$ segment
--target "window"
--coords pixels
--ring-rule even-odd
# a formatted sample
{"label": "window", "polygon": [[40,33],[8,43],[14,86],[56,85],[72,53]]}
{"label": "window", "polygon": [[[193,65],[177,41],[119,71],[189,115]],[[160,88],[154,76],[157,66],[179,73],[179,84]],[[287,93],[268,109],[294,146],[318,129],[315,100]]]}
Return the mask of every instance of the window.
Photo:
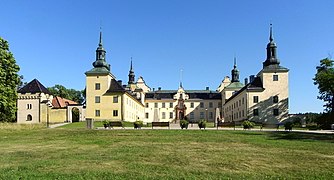
{"label": "window", "polygon": [[213,108],[213,103],[211,102],[209,102],[209,108]]}
{"label": "window", "polygon": [[278,103],[279,99],[278,100],[278,96],[273,96],[273,103]]}
{"label": "window", "polygon": [[162,112],[162,119],[166,119],[166,115],[165,112]]}
{"label": "window", "polygon": [[244,114],[244,110],[242,110],[242,117],[246,116]]}
{"label": "window", "polygon": [[148,108],[149,107],[149,103],[146,103],[146,107]]}
{"label": "window", "polygon": [[278,116],[279,114],[279,109],[275,108],[274,110],[273,108],[273,114],[274,116]]}
{"label": "window", "polygon": [[27,104],[27,109],[32,109],[32,104]]}
{"label": "window", "polygon": [[253,96],[253,103],[258,103],[259,99],[258,96]]}
{"label": "window", "polygon": [[195,103],[191,102],[190,107],[193,108],[194,108],[194,104]]}
{"label": "window", "polygon": [[100,103],[100,96],[95,96],[95,103]]}
{"label": "window", "polygon": [[170,108],[173,108],[173,104],[172,101],[169,105]]}
{"label": "window", "polygon": [[145,118],[148,119],[149,117],[149,113],[145,113]]}
{"label": "window", "polygon": [[118,116],[118,110],[113,110],[113,116],[116,117]]}
{"label": "window", "polygon": [[202,102],[200,102],[200,108],[204,108],[204,103]]}
{"label": "window", "polygon": [[154,103],[154,107],[157,108],[158,108],[158,103]]}
{"label": "window", "polygon": [[239,106],[241,106],[241,98],[239,101]]}
{"label": "window", "polygon": [[190,119],[193,120],[194,118],[194,112],[191,112],[190,115]]}
{"label": "window", "polygon": [[27,120],[25,121],[32,121],[32,117],[29,113],[27,116]]}
{"label": "window", "polygon": [[200,119],[204,119],[204,112],[200,112]]}
{"label": "window", "polygon": [[220,102],[218,102],[218,107],[221,108],[222,107],[222,103]]}
{"label": "window", "polygon": [[209,119],[213,119],[213,112],[209,112]]}
{"label": "window", "polygon": [[95,83],[95,90],[100,90],[100,83]]}
{"label": "window", "polygon": [[[113,96],[113,103],[118,103],[118,96]],[[131,101],[130,100],[130,102],[131,102]]]}
{"label": "window", "polygon": [[162,106],[162,108],[165,108],[165,103],[163,101]]}
{"label": "window", "polygon": [[95,115],[96,117],[100,117],[100,110],[95,110]]}
{"label": "window", "polygon": [[259,110],[258,109],[254,109],[253,112],[253,116],[258,116],[259,114]]}
{"label": "window", "polygon": [[244,104],[244,96],[242,99],[242,104]]}
{"label": "window", "polygon": [[173,112],[170,112],[169,114],[169,118],[172,119],[173,119]]}
{"label": "window", "polygon": [[278,81],[278,75],[273,75],[273,81]]}

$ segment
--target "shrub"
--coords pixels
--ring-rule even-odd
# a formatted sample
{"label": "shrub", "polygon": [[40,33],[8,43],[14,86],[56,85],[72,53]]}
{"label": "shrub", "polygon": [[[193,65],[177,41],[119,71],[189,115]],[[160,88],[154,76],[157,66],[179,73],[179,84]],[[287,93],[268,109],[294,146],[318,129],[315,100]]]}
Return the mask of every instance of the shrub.
{"label": "shrub", "polygon": [[186,120],[180,120],[180,126],[182,129],[186,128],[187,130],[189,122]]}
{"label": "shrub", "polygon": [[139,120],[138,120],[134,122],[134,128],[136,129],[140,129],[143,125],[143,121]]}
{"label": "shrub", "polygon": [[109,122],[108,120],[103,120],[102,123],[104,127],[105,128],[106,128],[110,127]]}
{"label": "shrub", "polygon": [[199,121],[198,124],[199,128],[202,129],[202,128],[205,129],[206,127],[206,120],[203,120],[203,119]]}
{"label": "shrub", "polygon": [[289,121],[290,122],[285,122],[284,124],[285,130],[287,130],[291,131],[293,126],[293,122]]}
{"label": "shrub", "polygon": [[247,120],[245,122],[244,120],[242,124],[244,129],[250,129],[254,127],[255,125],[255,123]]}

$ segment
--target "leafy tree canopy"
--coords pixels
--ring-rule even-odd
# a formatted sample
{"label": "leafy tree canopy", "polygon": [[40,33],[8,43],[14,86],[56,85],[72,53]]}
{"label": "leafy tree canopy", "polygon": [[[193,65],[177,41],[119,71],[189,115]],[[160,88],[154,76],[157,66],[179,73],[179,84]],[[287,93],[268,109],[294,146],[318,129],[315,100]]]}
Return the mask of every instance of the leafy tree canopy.
{"label": "leafy tree canopy", "polygon": [[333,112],[334,108],[334,72],[333,63],[334,61],[328,58],[324,59],[320,60],[320,66],[316,66],[317,72],[314,78],[313,78],[315,86],[316,85],[318,85],[319,93],[318,99],[322,99],[325,103],[324,107],[327,112]]}
{"label": "leafy tree canopy", "polygon": [[75,102],[82,103],[84,101],[83,92],[84,91],[80,91],[73,89],[68,89],[61,85],[56,85],[52,87],[48,87],[48,89],[53,96],[60,96],[60,97],[75,101]]}
{"label": "leafy tree canopy", "polygon": [[17,95],[17,88],[18,86],[20,81],[19,77],[18,72],[20,69],[19,67],[16,63],[15,59],[13,55],[9,50],[9,46],[8,42],[0,37],[0,121],[4,121],[11,122],[15,121],[15,113],[17,109],[16,107]]}

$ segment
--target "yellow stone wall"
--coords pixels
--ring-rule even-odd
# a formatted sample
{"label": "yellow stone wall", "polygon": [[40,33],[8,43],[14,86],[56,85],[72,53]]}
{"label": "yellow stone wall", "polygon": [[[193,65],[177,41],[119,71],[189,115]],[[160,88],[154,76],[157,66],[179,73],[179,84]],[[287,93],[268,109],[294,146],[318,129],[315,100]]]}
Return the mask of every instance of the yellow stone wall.
{"label": "yellow stone wall", "polygon": [[133,97],[127,93],[124,93],[123,96],[123,107],[125,107],[121,110],[123,110],[124,120],[126,121],[133,122],[137,120],[144,120],[144,116],[145,108],[143,104],[142,104]]}
{"label": "yellow stone wall", "polygon": [[[245,90],[232,99],[225,103],[223,107],[225,113],[223,114],[225,121],[237,121],[248,120],[260,122],[265,122],[270,124],[274,124],[283,121],[288,118],[288,111],[289,113],[288,104],[288,98],[289,94],[288,89],[288,72],[266,72],[260,71],[258,75],[261,79],[263,83],[264,91],[260,92],[248,91]],[[279,103],[273,103],[273,96],[278,96]],[[254,117],[253,113],[253,109],[258,109],[259,115]],[[279,110],[279,115],[275,116],[273,112],[275,108]],[[253,98],[254,96],[258,96],[258,103],[254,103]],[[278,75],[278,81],[273,81],[273,75]]]}
{"label": "yellow stone wall", "polygon": [[[104,74],[106,75],[97,75],[91,76],[93,75],[87,75],[86,78],[86,118],[103,119],[103,117],[106,118],[111,118],[111,115],[107,113],[109,109],[104,109],[109,107],[107,106],[110,105],[110,101],[112,100],[110,96],[102,96],[105,94],[109,87],[111,78],[113,77],[109,74],[108,75]],[[95,96],[99,96],[101,97],[101,101],[99,104],[95,103]],[[102,112],[101,113],[100,117],[95,117],[95,110],[99,110]],[[100,83],[100,90],[95,90],[95,85],[96,83]]]}
{"label": "yellow stone wall", "polygon": [[[208,120],[210,121],[214,121],[215,116],[217,107],[220,108],[219,105],[221,101],[220,99],[216,100],[216,99],[209,100],[197,99],[189,99],[184,101],[184,103],[187,108],[186,110],[186,114],[185,114],[188,118],[188,120],[191,120],[197,121],[201,119],[206,119],[208,115]],[[144,105],[148,107],[145,108],[145,113],[148,113],[148,118],[144,118],[145,123],[146,122],[151,122],[154,120],[155,116],[162,122],[169,122],[174,120],[176,116],[176,113],[174,109],[177,104],[177,100],[170,99],[166,99],[164,100],[146,100]],[[202,102],[204,106],[200,108],[200,106],[201,101]],[[212,107],[209,106],[210,101],[212,103]],[[172,117],[170,117],[170,113],[174,113]],[[191,119],[191,113],[193,113],[193,118]],[[171,108],[170,103],[174,103],[173,104]],[[157,103],[157,107],[156,109],[155,103]],[[195,105],[192,108],[191,104]],[[162,115],[165,114],[165,117]],[[201,116],[202,113],[202,118]]]}
{"label": "yellow stone wall", "polygon": [[49,123],[62,123],[66,121],[67,119],[67,109],[64,108],[60,109],[51,109],[50,107],[49,111],[50,109],[49,113],[50,111]]}
{"label": "yellow stone wall", "polygon": [[248,93],[245,91],[243,91],[226,103],[223,107],[224,111],[223,112],[224,121],[228,122],[229,121],[239,121],[246,120],[248,115],[247,108],[248,102],[248,98],[249,100]]}

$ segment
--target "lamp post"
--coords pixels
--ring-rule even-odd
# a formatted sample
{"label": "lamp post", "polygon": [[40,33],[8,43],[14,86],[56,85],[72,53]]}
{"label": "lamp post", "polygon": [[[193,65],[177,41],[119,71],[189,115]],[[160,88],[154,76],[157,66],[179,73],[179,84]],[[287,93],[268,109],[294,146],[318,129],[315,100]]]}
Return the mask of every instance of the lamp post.
{"label": "lamp post", "polygon": [[206,107],[205,111],[206,109],[206,120],[208,123],[208,109]]}

